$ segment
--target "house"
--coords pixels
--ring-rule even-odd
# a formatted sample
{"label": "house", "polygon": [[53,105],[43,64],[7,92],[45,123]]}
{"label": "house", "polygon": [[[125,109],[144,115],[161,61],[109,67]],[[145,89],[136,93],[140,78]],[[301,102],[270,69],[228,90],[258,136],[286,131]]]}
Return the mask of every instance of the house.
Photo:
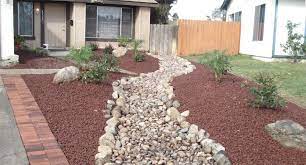
{"label": "house", "polygon": [[0,14],[1,56],[2,59],[7,59],[14,54],[13,37],[15,35],[23,36],[30,47],[41,47],[45,46],[49,49],[65,49],[73,47],[78,48],[93,42],[102,47],[107,43],[111,43],[116,44],[117,38],[121,36],[138,39],[144,41],[143,48],[147,50],[149,47],[150,21],[150,9],[158,5],[155,0],[28,0],[24,1],[20,0],[1,0]]}
{"label": "house", "polygon": [[289,57],[282,49],[281,44],[284,44],[287,40],[287,32],[286,25],[288,20],[300,24],[297,30],[301,34],[306,35],[306,1],[304,0],[224,0],[221,9],[226,10],[226,15],[227,21],[236,21],[241,22],[241,30],[240,49],[240,53],[245,54],[252,55],[258,58],[265,59],[277,58],[282,57]]}

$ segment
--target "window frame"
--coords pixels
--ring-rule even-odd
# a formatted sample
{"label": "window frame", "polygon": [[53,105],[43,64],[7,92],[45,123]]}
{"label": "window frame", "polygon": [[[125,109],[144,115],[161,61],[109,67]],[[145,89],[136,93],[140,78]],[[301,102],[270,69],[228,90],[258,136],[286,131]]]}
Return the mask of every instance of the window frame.
{"label": "window frame", "polygon": [[[33,39],[35,38],[34,35],[35,37],[34,32],[34,24],[35,26],[34,22],[35,18],[33,17],[35,17],[34,6],[34,2],[30,1],[17,1],[17,35],[24,37],[26,39]],[[20,3],[22,2],[25,3],[23,2],[31,3],[32,5],[32,26],[31,33],[33,34],[29,35],[20,34]]]}
{"label": "window frame", "polygon": [[[238,12],[234,12],[231,14],[229,16],[231,20],[229,21],[233,22],[241,22],[242,12],[243,11],[236,11]],[[240,20],[238,21],[237,19],[237,15],[239,15]]]}
{"label": "window frame", "polygon": [[[255,6],[254,22],[253,29],[253,41],[256,42],[260,42],[264,40],[265,23],[266,9],[266,4],[263,4]],[[255,12],[258,10],[258,13]],[[258,15],[258,16],[256,15],[257,13]]]}
{"label": "window frame", "polygon": [[[88,37],[87,34],[87,27],[86,25],[85,33],[85,39],[89,41],[94,41],[98,40],[105,41],[115,41],[119,38],[108,38],[98,37],[98,19],[98,11],[99,13],[98,7],[111,7],[120,8],[120,14],[119,33],[119,37],[123,36],[122,35],[122,11],[125,7],[125,9],[130,9],[132,11],[131,16],[131,35],[130,39],[134,38],[133,37],[134,25],[134,9],[133,7],[117,6],[110,6],[102,5],[104,6],[98,5],[92,5],[87,4],[86,6],[86,10],[87,10],[87,6],[95,6],[96,8],[96,30],[95,37]],[[86,16],[86,23],[87,25],[87,14]]]}

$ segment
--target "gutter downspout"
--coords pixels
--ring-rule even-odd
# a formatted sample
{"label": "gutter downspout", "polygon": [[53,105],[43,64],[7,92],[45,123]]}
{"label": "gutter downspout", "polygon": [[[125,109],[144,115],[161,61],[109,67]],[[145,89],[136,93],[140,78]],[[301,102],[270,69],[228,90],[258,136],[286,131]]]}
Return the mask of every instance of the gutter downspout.
{"label": "gutter downspout", "polygon": [[276,57],[275,56],[276,42],[276,33],[277,29],[278,17],[278,12],[279,0],[275,0],[275,6],[274,21],[274,25],[273,38],[272,53],[272,58]]}

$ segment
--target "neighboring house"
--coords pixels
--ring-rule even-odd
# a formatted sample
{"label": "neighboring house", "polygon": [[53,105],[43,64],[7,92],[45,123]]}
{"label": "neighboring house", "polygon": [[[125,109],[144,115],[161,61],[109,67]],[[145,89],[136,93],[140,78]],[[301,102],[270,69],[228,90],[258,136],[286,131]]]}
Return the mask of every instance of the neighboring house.
{"label": "neighboring house", "polygon": [[261,58],[273,58],[284,57],[289,56],[283,52],[283,48],[280,46],[287,41],[287,32],[286,25],[288,20],[300,24],[297,30],[300,33],[306,35],[306,0],[224,0],[224,1],[220,9],[227,10],[227,21],[234,21],[241,22],[241,30],[240,49],[240,53],[245,54],[252,55]]}

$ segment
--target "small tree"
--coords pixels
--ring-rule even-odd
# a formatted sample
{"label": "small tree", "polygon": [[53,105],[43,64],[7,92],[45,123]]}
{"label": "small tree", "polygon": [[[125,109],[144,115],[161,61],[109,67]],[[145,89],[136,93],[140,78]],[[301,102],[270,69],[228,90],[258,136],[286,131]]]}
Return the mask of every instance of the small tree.
{"label": "small tree", "polygon": [[297,62],[299,57],[302,56],[304,56],[306,52],[306,45],[303,40],[304,36],[301,34],[295,32],[295,29],[300,25],[289,21],[288,21],[286,26],[288,33],[288,38],[286,43],[285,44],[281,44],[281,48],[282,47],[284,52],[288,53],[290,55],[294,58],[294,63],[296,63]]}

